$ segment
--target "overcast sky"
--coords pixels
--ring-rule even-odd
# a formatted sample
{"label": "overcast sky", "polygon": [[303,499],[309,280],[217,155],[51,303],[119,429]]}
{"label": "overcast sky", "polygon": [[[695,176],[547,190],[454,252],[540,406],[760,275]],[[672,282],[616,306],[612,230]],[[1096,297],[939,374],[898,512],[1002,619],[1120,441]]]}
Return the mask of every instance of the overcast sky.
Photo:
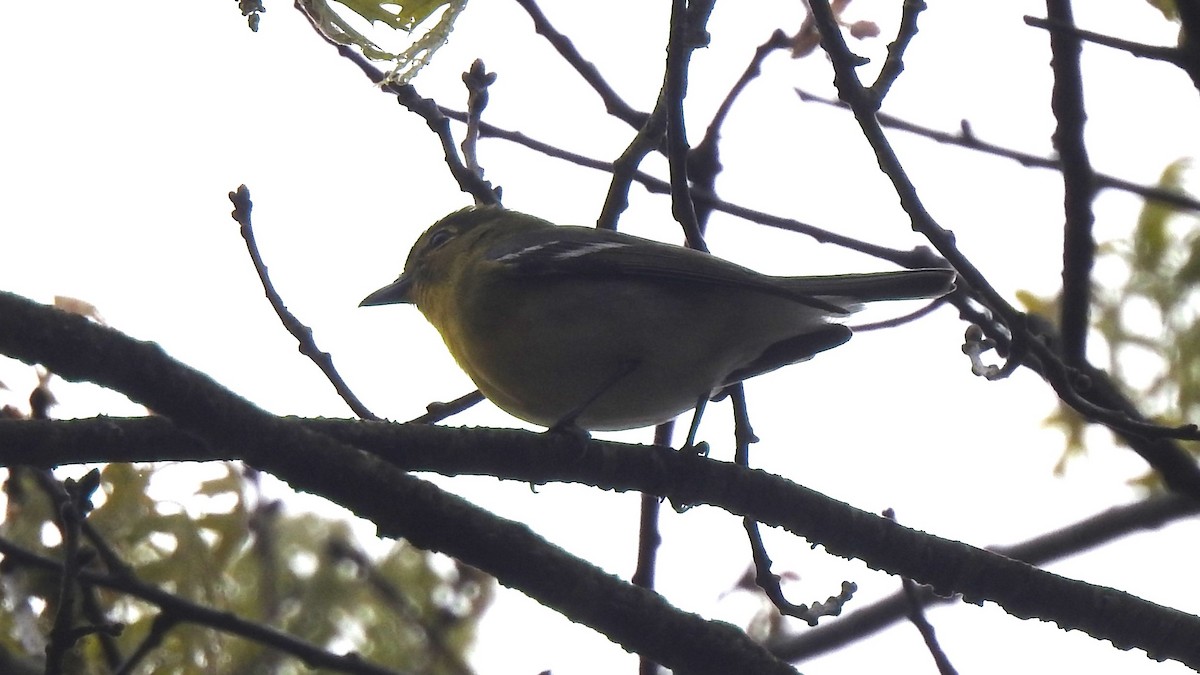
{"label": "overcast sky", "polygon": [[[232,1],[145,4],[68,3],[54,16],[34,2],[7,7],[8,36],[0,45],[7,118],[0,130],[0,287],[44,302],[63,294],[91,301],[115,328],[162,344],[171,354],[275,413],[335,416],[350,414],[269,311],[229,213],[226,193],[244,182],[252,191],[259,242],[278,289],[370,408],[400,421],[473,389],[414,308],[356,308],[363,295],[396,277],[411,243],[430,222],[470,201],[456,190],[429,131],[316,37],[287,3],[271,3],[258,34],[248,32]],[[1014,543],[1139,496],[1124,483],[1145,467],[1096,431],[1089,457],[1071,463],[1064,479],[1052,475],[1063,438],[1039,425],[1055,403],[1049,388],[1026,371],[998,384],[975,379],[959,349],[964,326],[948,308],[912,326],[856,336],[848,346],[748,383],[757,465],[866,510],[895,509],[901,523],[977,545]],[[793,87],[833,96],[829,66],[822,55],[796,61],[775,53],[737,106],[726,127],[720,193],[732,201],[893,247],[921,246],[848,114],[797,99]],[[1047,36],[1023,24],[1021,15],[1045,13],[1038,3],[931,2],[885,112],[949,131],[966,118],[983,139],[1046,155],[1051,152]],[[1057,290],[1061,223],[1060,176],[893,133],[893,142],[933,215],[956,233],[961,247],[1010,300],[1022,289],[1049,296]],[[461,74],[477,56],[498,74],[486,120],[584,154],[612,160],[632,136],[541,40],[516,2],[474,3],[415,86],[448,107],[465,108]],[[1167,164],[1200,149],[1196,90],[1174,68],[1090,46],[1084,51],[1090,151],[1098,170],[1151,184]],[[938,610],[931,615],[948,654],[962,672],[1187,672],[1048,625],[1015,619],[990,606]],[[637,497],[556,485],[538,489],[475,477],[436,482],[506,517],[523,520],[552,541],[627,579],[635,565]],[[634,656],[513,592],[504,592],[482,629],[473,660],[480,673],[632,672]],[[739,623],[754,609],[749,597],[724,597],[750,560],[739,519],[707,507],[680,514],[664,510],[660,588],[679,607]],[[545,3],[544,10],[633,106],[649,110],[660,85],[668,3]],[[1186,611],[1200,611],[1194,584],[1196,523],[1183,523],[1051,566],[1055,572],[1122,589]],[[552,161],[506,143],[484,140],[480,151],[490,179],[503,187],[506,205],[563,223],[592,224],[605,195],[606,175]],[[710,25],[713,45],[695,56],[687,104],[693,141],[758,44],[776,28],[793,31],[801,19],[798,2],[718,3]],[[720,215],[713,218],[708,241],[713,252],[772,274],[805,274],[888,269],[882,262]],[[847,578],[864,588],[850,609],[898,587],[896,580],[809,549],[806,542],[768,532],[777,569],[802,576],[788,591],[798,603],[826,598]],[[803,665],[805,673],[929,672],[929,658],[911,626],[901,625],[868,644]],[[1081,26],[1159,45],[1174,42],[1174,28],[1144,2],[1076,3]],[[678,243],[667,199],[634,189],[623,229]],[[60,387],[58,415],[138,414],[138,407],[88,387]],[[1141,203],[1125,194],[1105,193],[1097,201],[1099,238],[1125,237]],[[879,64],[898,17],[897,3],[859,0],[851,16],[880,22],[885,38],[853,46]],[[702,433],[718,459],[732,459],[727,404],[711,406]],[[525,427],[486,403],[446,423]],[[0,358],[0,376],[18,403],[34,379],[28,368]],[[650,429],[611,437],[648,443]],[[892,316],[905,308],[872,311],[863,321]],[[646,167],[665,177],[664,161],[652,157]]]}

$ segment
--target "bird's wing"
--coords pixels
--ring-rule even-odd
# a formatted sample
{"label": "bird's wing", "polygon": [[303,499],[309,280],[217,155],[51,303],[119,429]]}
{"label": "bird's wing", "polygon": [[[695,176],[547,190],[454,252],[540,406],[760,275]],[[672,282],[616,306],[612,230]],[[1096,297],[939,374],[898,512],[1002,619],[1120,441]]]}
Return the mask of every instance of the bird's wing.
{"label": "bird's wing", "polygon": [[808,291],[802,283],[794,283],[792,278],[770,277],[706,253],[612,231],[572,226],[560,226],[527,231],[507,237],[487,253],[487,259],[499,264],[507,273],[523,276],[584,276],[602,278],[630,278],[657,279],[746,289],[781,297],[835,315],[849,314],[851,310],[817,296],[840,294],[826,293],[823,285],[815,292]]}

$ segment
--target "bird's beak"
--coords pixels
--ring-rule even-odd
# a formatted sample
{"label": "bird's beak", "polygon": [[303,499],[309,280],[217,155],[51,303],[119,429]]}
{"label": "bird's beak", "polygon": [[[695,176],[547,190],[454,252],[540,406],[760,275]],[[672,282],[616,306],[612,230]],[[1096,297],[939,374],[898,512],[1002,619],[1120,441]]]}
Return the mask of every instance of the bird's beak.
{"label": "bird's beak", "polygon": [[359,303],[359,307],[406,303],[411,304],[413,300],[408,296],[412,286],[412,280],[409,276],[402,274],[396,281],[371,293]]}

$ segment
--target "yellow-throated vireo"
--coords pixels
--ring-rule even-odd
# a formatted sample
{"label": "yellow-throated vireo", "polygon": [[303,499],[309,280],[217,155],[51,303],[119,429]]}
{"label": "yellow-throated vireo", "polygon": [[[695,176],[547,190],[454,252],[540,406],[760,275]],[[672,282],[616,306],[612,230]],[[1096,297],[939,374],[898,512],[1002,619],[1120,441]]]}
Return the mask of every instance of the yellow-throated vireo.
{"label": "yellow-throated vireo", "polygon": [[398,280],[365,297],[360,306],[413,303],[440,333],[453,357],[488,399],[517,418],[548,427],[576,426],[588,430],[621,430],[660,424],[706,400],[728,385],[800,361],[848,341],[852,330],[828,320],[849,315],[863,302],[938,297],[952,290],[955,274],[949,269],[928,269],[828,276],[778,277],[765,275],[705,253],[613,231],[561,225],[499,207],[470,207],[445,216],[417,238]]}

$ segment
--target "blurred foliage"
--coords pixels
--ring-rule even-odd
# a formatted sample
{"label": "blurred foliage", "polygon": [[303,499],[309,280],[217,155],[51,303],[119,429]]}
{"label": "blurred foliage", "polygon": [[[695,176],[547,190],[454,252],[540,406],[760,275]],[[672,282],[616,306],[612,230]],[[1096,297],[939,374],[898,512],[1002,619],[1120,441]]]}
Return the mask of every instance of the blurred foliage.
{"label": "blurred foliage", "polygon": [[[114,570],[105,566],[106,555],[85,555],[87,568],[116,577],[125,574],[197,604],[270,626],[335,653],[355,652],[372,663],[407,671],[449,675],[471,672],[463,657],[481,614],[491,601],[494,582],[478,571],[419,550],[400,540],[379,553],[364,553],[344,520],[307,513],[289,513],[280,502],[263,497],[256,471],[234,464],[203,465],[194,472],[209,477],[191,491],[180,477],[178,465],[152,466],[110,464],[100,469],[101,482],[86,522],[99,537],[85,540],[84,549],[95,553],[98,542],[119,560]],[[187,622],[184,616],[130,673],[309,673],[326,671],[310,668],[295,657],[211,627]],[[0,570],[0,673],[37,672],[58,607],[60,575],[26,567],[6,558]],[[77,608],[76,625],[121,622],[125,629],[105,647],[96,635],[83,638],[68,657],[67,672],[89,675],[114,672],[108,661],[114,651],[126,659],[149,637],[160,608],[128,594],[80,585],[79,594],[90,597],[93,611],[85,615]],[[48,471],[26,467],[10,467],[4,486],[6,501],[0,537],[43,556],[62,559],[61,538],[51,493],[57,479]]]}
{"label": "blurred foliage", "polygon": [[[466,0],[416,0],[400,3],[392,1],[382,2],[375,0],[330,0],[301,0],[301,6],[325,36],[339,44],[356,46],[371,60],[392,62],[392,66],[387,78],[389,82],[403,84],[412,79],[440,47],[446,43],[455,21],[466,5]],[[374,40],[367,37],[364,31],[378,28],[379,24],[391,31],[382,38],[393,39],[400,33],[407,34],[408,47],[395,52],[385,50]],[[366,26],[361,30],[351,25],[354,20],[365,22]],[[443,10],[437,20],[427,23],[439,10]],[[349,12],[340,12],[334,8],[334,4]]]}
{"label": "blurred foliage", "polygon": [[[1168,21],[1175,23],[1179,25],[1177,40],[1177,46],[1183,47],[1185,45],[1187,38],[1178,8],[1177,0],[1146,0],[1152,7],[1162,13],[1163,17]],[[1185,0],[1188,2],[1194,2],[1197,0]]]}
{"label": "blurred foliage", "polygon": [[[1107,350],[1109,375],[1153,421],[1166,425],[1176,425],[1200,419],[1200,217],[1162,202],[1148,199],[1142,208],[1129,240],[1102,243],[1098,248],[1097,267],[1113,260],[1125,271],[1125,278],[1118,284],[1094,287],[1092,312],[1095,333]],[[1084,438],[1087,422],[1062,403],[1045,424],[1061,429],[1067,438],[1066,451],[1057,468],[1061,471],[1066,459],[1085,450]],[[1157,186],[1182,195],[1191,160],[1181,158],[1163,170]],[[1058,300],[1041,298],[1022,292],[1019,298],[1029,311],[1056,321],[1058,313]],[[1137,481],[1147,487],[1159,487],[1158,477],[1148,474]],[[1192,454],[1200,454],[1200,443],[1181,442]]]}
{"label": "blurred foliage", "polygon": [[[873,20],[860,20],[850,21],[843,18],[852,0],[831,0],[830,7],[839,25],[846,29],[849,34],[856,40],[864,40],[879,37],[881,30],[878,23]],[[807,57],[815,53],[820,43],[820,36],[811,13],[807,13],[797,33],[788,39],[792,58],[797,59]]]}
{"label": "blurred foliage", "polygon": [[1146,0],[1150,5],[1161,12],[1167,20],[1174,21],[1179,21],[1178,11],[1175,0]]}

